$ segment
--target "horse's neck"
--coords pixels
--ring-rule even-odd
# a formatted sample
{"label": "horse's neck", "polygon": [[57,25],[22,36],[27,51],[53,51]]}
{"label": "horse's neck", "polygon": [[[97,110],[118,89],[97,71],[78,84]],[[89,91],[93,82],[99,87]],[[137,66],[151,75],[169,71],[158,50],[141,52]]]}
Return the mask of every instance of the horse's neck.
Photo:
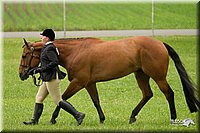
{"label": "horse's neck", "polygon": [[82,42],[70,42],[68,43],[60,41],[61,42],[56,41],[58,42],[54,42],[54,44],[58,49],[60,53],[60,54],[64,54],[65,56],[69,56],[75,52],[77,50],[78,50]]}
{"label": "horse's neck", "polygon": [[65,54],[65,56],[70,56],[72,54],[76,54],[76,52],[80,50],[82,48],[90,47],[91,45],[102,42],[104,41],[97,38],[81,38],[79,39],[71,39],[55,40],[54,43],[57,48],[58,48],[61,53],[61,54]]}
{"label": "horse's neck", "polygon": [[59,61],[60,65],[66,68],[67,70],[67,68],[70,64],[70,63],[76,55],[77,54],[79,49],[80,49],[82,42],[80,41],[67,41],[69,42],[65,41],[67,42],[61,41],[56,41],[55,40],[54,45],[57,47],[59,51]]}
{"label": "horse's neck", "polygon": [[55,40],[54,43],[55,45],[58,49],[60,54],[59,57],[59,61],[60,65],[61,65],[66,68],[66,69],[70,67],[71,63],[72,63],[74,58],[77,56],[80,51],[84,51],[84,49],[85,49],[92,46],[92,45],[103,42],[104,41],[97,38],[82,38],[80,39],[71,39]]}

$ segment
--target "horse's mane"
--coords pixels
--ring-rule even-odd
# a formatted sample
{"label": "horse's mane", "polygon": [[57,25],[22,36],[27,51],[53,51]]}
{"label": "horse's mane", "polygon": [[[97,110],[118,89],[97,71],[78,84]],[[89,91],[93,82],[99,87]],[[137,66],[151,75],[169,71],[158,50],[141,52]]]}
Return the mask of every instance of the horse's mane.
{"label": "horse's mane", "polygon": [[55,41],[58,40],[70,41],[74,41],[75,40],[76,41],[80,41],[89,39],[100,40],[100,39],[92,37],[79,37],[81,38],[77,37],[79,38],[63,38],[55,39]]}
{"label": "horse's mane", "polygon": [[[89,39],[97,40],[101,40],[99,38],[89,37],[79,37],[81,38],[77,37],[79,38],[59,38],[54,40],[57,41],[81,41]],[[42,41],[40,40],[36,41],[33,43],[37,43]]]}
{"label": "horse's mane", "polygon": [[34,43],[30,43],[29,46],[36,47],[43,47],[45,44],[43,42],[39,41],[35,41]]}
{"label": "horse's mane", "polygon": [[[69,44],[73,44],[73,45],[77,43],[77,41],[88,41],[86,40],[91,41],[95,41],[100,42],[104,41],[98,38],[88,37],[82,37],[80,38],[63,38],[55,39],[54,42],[56,44],[67,44],[65,43]],[[46,45],[45,44],[41,42],[41,40],[37,41],[36,41],[32,44],[31,45],[35,47],[42,46]],[[83,43],[78,43],[81,44]]]}
{"label": "horse's mane", "polygon": [[89,42],[87,41],[96,42],[100,42],[104,41],[98,38],[88,37],[84,37],[82,38],[63,38],[55,39],[54,43],[57,44],[66,44],[67,43],[68,45],[72,44],[70,45],[80,44],[84,44],[81,42]]}

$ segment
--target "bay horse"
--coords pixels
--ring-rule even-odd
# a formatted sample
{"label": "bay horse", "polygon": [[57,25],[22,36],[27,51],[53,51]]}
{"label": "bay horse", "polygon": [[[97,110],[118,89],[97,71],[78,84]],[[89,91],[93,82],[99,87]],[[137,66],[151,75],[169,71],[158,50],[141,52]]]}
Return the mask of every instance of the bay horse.
{"label": "bay horse", "polygon": [[[174,93],[166,79],[169,62],[169,55],[174,62],[180,77],[186,101],[187,104],[191,113],[198,111],[200,104],[194,93],[195,89],[176,51],[169,45],[159,40],[150,37],[140,36],[137,37],[133,37],[117,40],[107,41],[96,38],[65,39],[56,39],[54,43],[60,53],[59,58],[59,64],[67,70],[68,76],[69,84],[62,96],[63,100],[66,100],[83,88],[85,88],[89,94],[99,115],[100,123],[104,123],[105,117],[100,105],[96,83],[98,82],[107,81],[123,77],[132,73],[134,73],[138,84],[143,96],[141,100],[133,110],[129,122],[130,124],[134,123],[139,112],[146,103],[152,98],[153,94],[149,82],[151,77],[156,83],[165,96],[168,102],[171,116],[172,125],[177,117],[174,100]],[[42,42],[28,43],[24,38],[24,47],[21,62],[19,69],[19,75],[22,81],[29,77],[29,71],[40,63],[40,56],[41,50],[44,45]],[[52,125],[56,123],[56,119],[59,113],[60,107],[57,106],[52,116],[51,121]]]}

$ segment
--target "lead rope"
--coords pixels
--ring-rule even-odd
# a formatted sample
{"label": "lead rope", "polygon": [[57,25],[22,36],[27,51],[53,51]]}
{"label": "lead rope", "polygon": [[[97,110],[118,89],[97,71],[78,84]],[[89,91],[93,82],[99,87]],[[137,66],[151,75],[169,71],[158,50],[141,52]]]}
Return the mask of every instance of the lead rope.
{"label": "lead rope", "polygon": [[36,81],[35,70],[33,72],[32,78],[35,86],[36,85],[38,87],[42,85],[42,81],[41,83],[42,79],[41,81],[41,75],[39,76],[38,81],[39,82]]}

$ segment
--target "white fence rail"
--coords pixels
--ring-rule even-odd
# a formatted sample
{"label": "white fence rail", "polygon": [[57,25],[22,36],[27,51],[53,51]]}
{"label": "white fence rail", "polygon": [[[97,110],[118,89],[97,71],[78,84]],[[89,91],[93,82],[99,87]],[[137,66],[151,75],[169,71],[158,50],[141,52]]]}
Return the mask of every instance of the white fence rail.
{"label": "white fence rail", "polygon": [[[150,30],[102,30],[98,31],[66,31],[66,38],[70,38],[85,37],[109,37],[116,36],[114,37],[127,36],[152,36],[152,31]],[[165,36],[182,35],[197,35],[198,31],[197,29],[170,29],[168,30],[154,30],[154,35],[157,36]],[[2,32],[3,38],[40,38],[40,32]],[[56,31],[56,38],[64,38],[64,31]]]}

